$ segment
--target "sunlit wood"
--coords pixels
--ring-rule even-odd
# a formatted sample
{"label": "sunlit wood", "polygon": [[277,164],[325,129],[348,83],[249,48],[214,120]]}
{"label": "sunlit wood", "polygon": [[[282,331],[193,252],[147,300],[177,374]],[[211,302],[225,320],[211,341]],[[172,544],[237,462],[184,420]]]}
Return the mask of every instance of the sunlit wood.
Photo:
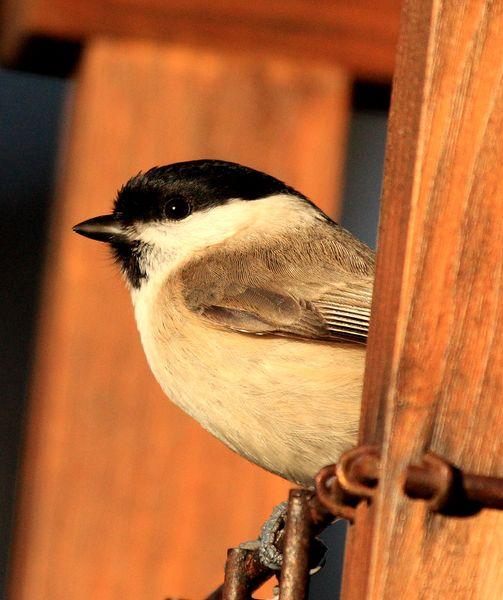
{"label": "sunlit wood", "polygon": [[[200,47],[214,47],[233,52],[262,52],[289,56],[297,60],[308,57],[335,62],[354,74],[388,80],[393,70],[401,0],[331,0],[290,0],[286,2],[263,0],[248,2],[233,0],[210,2],[202,0],[39,0],[3,0],[3,32],[0,53],[4,61],[14,64],[20,60],[27,44],[33,38],[84,42],[97,35],[107,35],[164,40]],[[40,69],[49,68],[38,57],[34,57]]]}
{"label": "sunlit wood", "polygon": [[499,477],[503,476],[503,415],[501,402],[503,351],[500,343],[503,321],[502,267],[503,263],[503,41],[503,2],[482,0],[456,2],[408,0],[405,4],[389,130],[373,314],[367,364],[360,442],[382,444],[382,476],[376,501],[369,507],[361,503],[348,545],[343,598],[347,600],[408,598],[456,599],[460,598],[495,599],[503,597],[503,513],[488,509],[469,517],[453,518],[428,512],[425,502],[406,499],[402,490],[406,465],[418,462],[425,451],[432,450],[466,472]]}

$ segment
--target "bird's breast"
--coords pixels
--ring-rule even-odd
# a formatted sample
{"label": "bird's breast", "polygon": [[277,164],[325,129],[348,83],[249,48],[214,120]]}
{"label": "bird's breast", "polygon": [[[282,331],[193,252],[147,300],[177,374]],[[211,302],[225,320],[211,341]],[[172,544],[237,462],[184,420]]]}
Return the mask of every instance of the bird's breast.
{"label": "bird's breast", "polygon": [[334,462],[343,450],[355,443],[360,404],[365,352],[362,346],[243,334],[216,328],[186,308],[176,290],[166,291],[165,285],[156,293],[146,294],[135,301],[135,313],[145,353],[154,375],[168,397],[234,450],[267,469],[300,483],[309,483],[319,467],[329,462]]}

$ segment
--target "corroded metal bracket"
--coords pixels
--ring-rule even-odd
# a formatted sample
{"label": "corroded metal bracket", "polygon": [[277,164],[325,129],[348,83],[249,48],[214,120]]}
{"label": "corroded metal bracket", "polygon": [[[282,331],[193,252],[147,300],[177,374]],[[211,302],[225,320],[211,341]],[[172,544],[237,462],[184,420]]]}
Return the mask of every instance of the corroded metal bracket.
{"label": "corroded metal bracket", "polygon": [[[409,498],[425,500],[430,510],[447,514],[470,514],[484,508],[503,509],[503,478],[486,476],[463,472],[443,458],[429,451],[424,455],[419,464],[410,464],[404,473],[402,489]],[[360,501],[373,499],[379,480],[381,468],[379,450],[374,446],[360,446],[343,454],[337,465],[330,465],[320,471],[316,479],[316,488],[319,500],[333,515],[353,521],[354,517],[354,508]]]}
{"label": "corroded metal bracket", "polygon": [[[279,600],[302,600],[306,599],[309,574],[309,560],[313,539],[337,517],[354,521],[356,504],[363,501],[371,501],[376,492],[381,471],[380,452],[376,446],[360,446],[344,453],[337,464],[323,467],[315,478],[315,490],[297,489],[290,490],[285,532],[277,541],[278,550],[283,552],[283,563],[279,583]],[[439,456],[430,452],[424,455],[419,464],[408,466],[404,474],[402,490],[409,498],[425,500],[432,511],[458,515],[471,514],[483,508],[503,509],[503,479],[464,473]],[[252,593],[276,573],[260,563],[257,550],[234,548],[228,551],[224,583],[205,600],[252,600]]]}

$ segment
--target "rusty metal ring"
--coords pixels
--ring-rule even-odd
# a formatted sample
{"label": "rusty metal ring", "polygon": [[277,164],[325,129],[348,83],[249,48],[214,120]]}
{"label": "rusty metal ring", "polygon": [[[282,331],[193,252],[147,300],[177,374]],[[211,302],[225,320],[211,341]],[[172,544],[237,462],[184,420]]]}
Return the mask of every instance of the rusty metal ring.
{"label": "rusty metal ring", "polygon": [[380,453],[376,446],[368,445],[364,445],[349,450],[342,454],[336,466],[336,477],[341,488],[349,495],[359,498],[373,498],[378,481],[380,463]]}
{"label": "rusty metal ring", "polygon": [[347,504],[344,498],[344,494],[342,489],[338,484],[336,472],[336,465],[328,465],[319,471],[315,478],[315,484],[316,494],[320,504],[334,516],[346,519],[351,522],[354,522],[355,508]]}

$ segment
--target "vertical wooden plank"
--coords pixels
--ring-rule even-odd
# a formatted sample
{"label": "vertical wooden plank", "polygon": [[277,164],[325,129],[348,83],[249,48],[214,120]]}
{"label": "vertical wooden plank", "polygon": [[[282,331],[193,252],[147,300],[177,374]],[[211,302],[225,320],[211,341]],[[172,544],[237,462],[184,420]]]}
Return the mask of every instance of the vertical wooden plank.
{"label": "vertical wooden plank", "polygon": [[174,161],[207,157],[233,160],[272,172],[319,200],[330,212],[335,212],[347,119],[349,86],[347,77],[337,68],[270,58],[266,60],[137,42],[98,39],[87,46],[79,73],[68,147],[63,156],[61,189],[52,228],[28,430],[10,597],[15,600],[154,599],[168,596],[200,597],[221,581],[226,547],[254,537],[272,505],[285,498],[288,484],[233,455],[166,400],[148,370],[135,329],[129,297],[103,247],[87,243],[70,232],[73,223],[110,209],[116,188],[138,170]]}
{"label": "vertical wooden plank", "polygon": [[382,444],[382,476],[376,500],[370,508],[362,503],[349,540],[343,598],[501,598],[503,594],[503,514],[488,509],[464,518],[431,514],[424,502],[407,499],[402,490],[406,465],[418,462],[425,451],[432,450],[464,471],[484,475],[503,476],[503,464],[501,391],[503,387],[503,352],[498,342],[503,320],[502,266],[503,262],[503,168],[503,2],[483,0],[457,2],[407,0],[405,4],[390,121],[374,302],[374,314],[368,355],[360,442]]}

